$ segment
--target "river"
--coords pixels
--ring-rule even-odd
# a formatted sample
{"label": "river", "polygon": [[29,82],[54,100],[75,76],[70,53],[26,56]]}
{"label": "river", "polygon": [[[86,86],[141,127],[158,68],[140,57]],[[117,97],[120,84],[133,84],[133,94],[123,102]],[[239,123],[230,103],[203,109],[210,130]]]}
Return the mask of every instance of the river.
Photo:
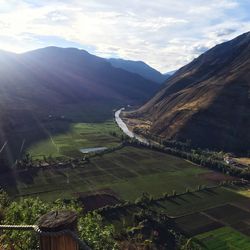
{"label": "river", "polygon": [[147,141],[147,139],[140,136],[129,130],[127,126],[120,117],[120,113],[124,110],[126,109],[124,108],[122,108],[118,110],[115,113],[115,120],[117,124],[122,130],[125,134],[131,138],[134,138],[141,142],[146,144],[149,145],[150,143],[148,139]]}

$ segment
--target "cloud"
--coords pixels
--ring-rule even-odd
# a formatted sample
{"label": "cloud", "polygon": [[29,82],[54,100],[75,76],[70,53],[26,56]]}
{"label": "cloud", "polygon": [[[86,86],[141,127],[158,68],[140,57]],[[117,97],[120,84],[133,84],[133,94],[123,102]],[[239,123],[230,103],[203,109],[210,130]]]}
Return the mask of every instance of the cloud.
{"label": "cloud", "polygon": [[68,1],[46,0],[42,1],[28,0],[16,0],[8,1],[0,0],[0,48],[20,52],[48,45],[67,46],[75,45],[78,47],[88,49],[92,53],[106,57],[120,57],[135,60],[142,60],[164,72],[175,69],[182,66],[216,44],[232,38],[237,35],[250,30],[250,17],[248,11],[250,5],[244,0],[240,1],[232,0],[212,0],[208,1],[198,0],[182,0],[178,1],[172,0],[139,1],[129,0],[123,1],[107,0],[103,1],[97,0],[76,0]]}
{"label": "cloud", "polygon": [[218,37],[229,35],[236,32],[238,30],[231,28],[227,28],[223,29],[216,31]]}

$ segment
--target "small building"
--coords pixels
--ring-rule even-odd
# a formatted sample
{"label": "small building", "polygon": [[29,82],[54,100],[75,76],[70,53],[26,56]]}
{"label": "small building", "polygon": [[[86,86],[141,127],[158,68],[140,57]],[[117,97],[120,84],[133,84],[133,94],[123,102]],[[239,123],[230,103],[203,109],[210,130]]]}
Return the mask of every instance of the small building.
{"label": "small building", "polygon": [[230,157],[230,156],[226,156],[225,155],[224,160],[227,164],[233,164],[234,162],[233,158]]}

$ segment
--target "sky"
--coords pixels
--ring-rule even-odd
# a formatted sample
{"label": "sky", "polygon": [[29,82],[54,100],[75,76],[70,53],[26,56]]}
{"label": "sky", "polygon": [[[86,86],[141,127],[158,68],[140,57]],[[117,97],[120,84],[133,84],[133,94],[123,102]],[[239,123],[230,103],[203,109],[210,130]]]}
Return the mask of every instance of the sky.
{"label": "sky", "polygon": [[0,0],[0,49],[19,53],[48,46],[75,47],[86,50],[93,54],[103,57],[111,57],[144,61],[163,73],[177,69],[186,64],[216,44],[229,40],[245,32],[250,31],[250,0],[244,0],[71,0],[54,1],[50,0]]}

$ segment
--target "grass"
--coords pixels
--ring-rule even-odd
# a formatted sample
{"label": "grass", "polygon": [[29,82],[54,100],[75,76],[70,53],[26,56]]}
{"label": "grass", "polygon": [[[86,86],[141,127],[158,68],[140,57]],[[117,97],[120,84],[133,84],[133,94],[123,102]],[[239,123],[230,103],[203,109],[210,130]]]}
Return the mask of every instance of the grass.
{"label": "grass", "polygon": [[172,193],[174,190],[178,192],[184,192],[187,188],[194,189],[203,184],[212,185],[216,183],[207,178],[208,173],[214,173],[207,169],[199,167],[191,163],[179,158],[152,150],[133,147],[126,147],[122,149],[99,157],[92,158],[90,163],[71,169],[64,168],[52,169],[37,169],[20,172],[16,177],[18,191],[20,195],[27,195],[38,196],[49,201],[59,197],[64,198],[71,198],[73,193],[78,192],[88,192],[103,189],[111,189],[120,198],[126,200],[134,200],[144,192],[148,192],[155,197],[161,196],[164,192]]}
{"label": "grass", "polygon": [[26,150],[34,159],[39,159],[45,156],[58,157],[81,157],[82,155],[79,150],[80,148],[91,147],[97,147],[101,146],[112,147],[118,145],[120,141],[119,137],[115,137],[109,133],[114,132],[118,135],[122,134],[112,119],[106,122],[98,123],[78,123],[72,124],[67,132],[60,134],[52,136],[51,133],[49,138],[41,141],[33,145]]}
{"label": "grass", "polygon": [[250,198],[250,189],[247,189],[243,190],[239,190],[238,193],[245,196]]}
{"label": "grass", "polygon": [[[222,208],[224,214],[233,218],[232,225],[235,229],[249,236],[249,229],[247,223],[243,223],[243,221],[249,218],[248,214],[238,207],[234,215],[228,203],[232,203],[245,209],[247,209],[247,204],[249,204],[249,199],[223,187],[216,187],[211,189],[182,194],[175,197],[167,198],[157,201],[151,202],[146,208],[153,212],[166,215],[174,218],[177,228],[182,232],[189,237],[192,237],[198,234],[204,233],[224,226],[224,222],[228,225],[228,221],[219,221],[214,217],[206,212],[212,209],[217,210]],[[102,213],[108,224],[114,224],[117,232],[119,232],[125,227],[130,227],[134,225],[134,215],[141,212],[142,207],[137,206],[127,208],[119,209],[109,212],[109,211]],[[238,216],[237,213],[241,213]]]}
{"label": "grass", "polygon": [[198,235],[195,238],[201,241],[206,247],[206,249],[217,250],[248,250],[250,245],[250,238],[236,231],[229,227],[224,227],[215,230]]}
{"label": "grass", "polygon": [[[65,103],[59,107],[59,105],[55,110],[53,106],[49,110],[47,109],[36,110],[37,112],[32,112],[28,109],[23,110],[15,109],[8,113],[9,121],[15,120],[19,122],[15,125],[12,125],[16,128],[10,131],[12,133],[7,132],[8,144],[0,155],[12,166],[16,160],[21,159],[28,150],[34,150],[37,155],[45,154],[48,156],[51,154],[59,157],[63,154],[57,152],[57,150],[53,144],[51,144],[50,135],[53,139],[59,135],[64,135],[71,134],[74,124],[97,124],[101,128],[102,124],[106,123],[106,121],[112,120],[114,115],[114,109],[121,107],[120,103],[97,100],[86,100],[77,105],[74,103]],[[8,129],[9,123],[7,119],[6,122],[6,129]],[[1,147],[6,140],[2,137]],[[63,116],[65,119],[57,119]],[[52,119],[49,119],[50,115],[52,115]],[[115,123],[113,124],[116,129]]]}
{"label": "grass", "polygon": [[[193,213],[189,215],[183,216],[176,219],[176,222],[179,228],[181,228],[188,236],[192,236],[206,232],[226,225],[230,226],[245,235],[250,236],[250,226],[247,222],[250,217],[250,212],[248,212],[246,207],[244,207],[245,200],[241,202],[238,199],[238,205],[245,208],[243,209],[232,204],[226,204],[217,206],[209,209],[203,210],[199,213]],[[232,202],[236,200],[231,200]]]}
{"label": "grass", "polygon": [[[216,187],[208,191],[202,190],[190,193],[186,193],[175,197],[165,199],[160,201],[154,202],[148,207],[153,211],[160,213],[165,214],[172,217],[182,217],[186,216],[192,218],[192,214],[207,210],[207,209],[217,207],[226,204],[231,203],[235,203],[236,205],[240,205],[245,206],[245,202],[249,203],[249,199],[246,198],[240,195],[228,190],[223,187]],[[192,221],[189,222],[192,223]]]}
{"label": "grass", "polygon": [[237,187],[236,187],[232,189],[233,191],[238,193],[246,197],[250,198],[250,185],[243,185],[245,186]]}
{"label": "grass", "polygon": [[239,203],[240,204],[245,201],[249,201],[248,199],[223,187],[219,187],[214,189],[206,191],[201,191],[193,193],[188,193],[184,195],[177,197],[173,199],[163,201],[158,204],[158,209],[167,211],[168,214],[172,216],[180,216],[185,215],[191,213],[202,211],[206,209],[225,204],[232,202]]}
{"label": "grass", "polygon": [[244,221],[250,218],[250,213],[238,207],[234,206],[230,204],[228,204],[214,208],[206,210],[205,213],[219,221],[223,221],[222,222],[227,224],[232,225],[236,224],[242,221]]}

